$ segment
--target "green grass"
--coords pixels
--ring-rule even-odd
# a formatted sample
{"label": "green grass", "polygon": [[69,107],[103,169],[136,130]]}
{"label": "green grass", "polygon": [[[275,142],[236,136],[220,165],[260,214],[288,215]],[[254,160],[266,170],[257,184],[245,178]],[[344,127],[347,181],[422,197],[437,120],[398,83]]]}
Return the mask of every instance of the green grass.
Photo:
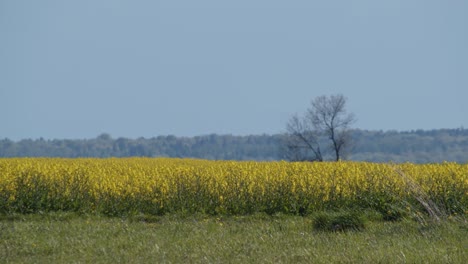
{"label": "green grass", "polygon": [[71,213],[49,213],[28,215],[0,215],[0,263],[465,263],[468,259],[468,226],[465,220],[448,220],[441,223],[427,223],[423,225],[412,220],[404,219],[397,222],[386,222],[373,219],[366,222],[365,228],[360,231],[334,232],[315,231],[314,226],[314,214],[306,217],[283,215],[268,216],[261,213],[249,216],[226,216],[220,217],[200,215],[180,216],[176,215],[156,216],[134,216],[130,218],[114,218],[92,215],[79,215]]}

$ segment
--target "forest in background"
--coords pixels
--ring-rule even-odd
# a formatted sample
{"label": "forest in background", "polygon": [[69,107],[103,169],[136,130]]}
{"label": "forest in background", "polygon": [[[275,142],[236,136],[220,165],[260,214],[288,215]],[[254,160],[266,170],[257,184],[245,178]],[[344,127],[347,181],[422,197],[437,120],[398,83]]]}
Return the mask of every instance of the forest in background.
{"label": "forest in background", "polygon": [[[150,138],[131,139],[127,138],[115,138],[105,133],[91,139],[25,139],[18,141],[14,141],[7,139],[0,140],[0,157],[65,157],[69,158],[84,157],[129,157],[133,156],[195,158],[214,160],[252,160],[261,161],[280,160],[284,159],[281,149],[282,135],[251,135],[247,136],[219,135],[215,134],[191,137],[161,136]],[[386,162],[403,162],[426,163],[449,161],[464,163],[468,163],[468,129],[459,128],[453,129],[418,130],[400,132],[396,131],[372,131],[356,129],[352,130],[353,148],[347,155],[345,159],[357,161]]]}

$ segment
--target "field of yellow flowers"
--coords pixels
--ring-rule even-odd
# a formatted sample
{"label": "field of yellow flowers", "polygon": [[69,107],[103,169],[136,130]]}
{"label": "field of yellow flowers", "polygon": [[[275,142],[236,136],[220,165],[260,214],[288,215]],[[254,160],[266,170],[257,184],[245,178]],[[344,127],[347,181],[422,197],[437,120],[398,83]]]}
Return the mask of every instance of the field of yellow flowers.
{"label": "field of yellow flowers", "polygon": [[175,212],[198,212],[210,214],[247,214],[256,212],[298,214],[305,214],[319,210],[350,208],[373,209],[383,213],[397,213],[402,210],[419,210],[423,213],[430,206],[447,214],[466,214],[468,205],[468,164],[447,163],[418,165],[412,164],[381,164],[361,162],[300,163],[278,162],[245,162],[158,158],[65,159],[53,158],[0,158],[0,213],[29,213],[53,211],[72,211],[120,215],[140,213],[158,215]]}

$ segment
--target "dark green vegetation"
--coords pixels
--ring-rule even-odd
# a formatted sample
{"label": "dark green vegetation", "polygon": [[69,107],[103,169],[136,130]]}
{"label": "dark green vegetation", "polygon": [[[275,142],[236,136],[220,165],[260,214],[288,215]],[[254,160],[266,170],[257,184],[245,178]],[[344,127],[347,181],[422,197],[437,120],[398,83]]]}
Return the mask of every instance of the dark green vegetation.
{"label": "dark green vegetation", "polygon": [[394,222],[386,222],[367,215],[365,226],[361,231],[338,231],[334,232],[318,231],[314,229],[315,216],[295,216],[258,214],[247,216],[217,217],[201,215],[191,215],[187,216],[169,215],[159,217],[142,215],[129,218],[111,218],[93,215],[79,215],[71,213],[49,213],[44,214],[0,216],[0,263],[465,263],[468,258],[468,226],[465,219],[457,218],[436,223],[429,221],[422,223],[407,219]]}
{"label": "dark green vegetation", "polygon": [[[146,156],[189,157],[207,159],[245,160],[277,160],[285,158],[280,155],[281,135],[236,136],[228,135],[211,135],[187,138],[185,137],[163,136],[147,139],[143,138],[135,139],[120,138],[114,139],[107,134],[103,134],[94,139],[80,140],[23,140],[16,142],[6,139],[0,140],[0,157],[35,157],[39,156],[58,157],[111,157]],[[352,130],[353,147],[347,159],[364,161],[383,162],[391,161],[420,163],[450,161],[464,163],[468,162],[468,129],[443,129],[426,131],[418,130],[409,132]]]}
{"label": "dark green vegetation", "polygon": [[315,230],[324,231],[328,231],[339,232],[351,230],[354,231],[359,231],[365,229],[365,219],[359,213],[355,212],[336,212],[332,213],[329,212],[325,213],[320,213],[315,216],[313,220],[313,225]]}

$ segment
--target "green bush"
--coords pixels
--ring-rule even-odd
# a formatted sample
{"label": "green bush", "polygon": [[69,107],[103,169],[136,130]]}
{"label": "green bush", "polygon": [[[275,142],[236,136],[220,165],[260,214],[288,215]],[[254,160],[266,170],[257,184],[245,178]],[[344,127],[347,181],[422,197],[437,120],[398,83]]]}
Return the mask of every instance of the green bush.
{"label": "green bush", "polygon": [[365,227],[365,221],[363,217],[357,212],[323,212],[318,214],[314,217],[313,224],[314,229],[320,231],[331,231],[335,232],[346,231],[350,230],[357,231],[363,230]]}

